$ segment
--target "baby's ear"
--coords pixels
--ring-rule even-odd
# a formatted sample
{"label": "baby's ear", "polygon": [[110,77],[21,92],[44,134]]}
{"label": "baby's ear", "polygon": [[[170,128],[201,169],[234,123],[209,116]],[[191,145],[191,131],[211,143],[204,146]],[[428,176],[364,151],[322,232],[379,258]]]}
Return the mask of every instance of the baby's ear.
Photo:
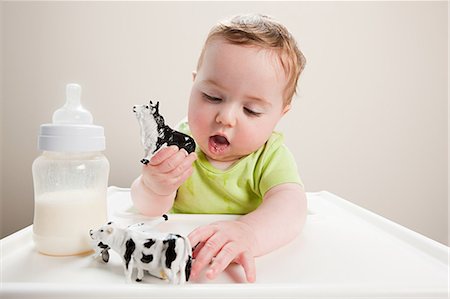
{"label": "baby's ear", "polygon": [[286,105],[283,109],[282,114],[284,116],[291,108],[292,107],[291,104]]}

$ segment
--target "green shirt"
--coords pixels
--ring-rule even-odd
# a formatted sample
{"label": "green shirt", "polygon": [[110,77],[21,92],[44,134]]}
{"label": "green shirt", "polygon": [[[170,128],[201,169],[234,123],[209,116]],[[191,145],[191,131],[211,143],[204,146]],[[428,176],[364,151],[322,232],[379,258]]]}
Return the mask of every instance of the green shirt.
{"label": "green shirt", "polygon": [[[198,146],[196,150],[198,158],[193,164],[194,170],[192,175],[180,186],[171,213],[187,213],[246,214],[256,209],[261,203],[266,192],[274,186],[285,183],[295,183],[302,184],[298,174],[295,159],[283,142],[284,138],[281,133],[273,132],[270,138],[261,148],[236,162],[226,170],[220,170],[213,167]],[[179,125],[179,130],[188,134],[190,133],[186,123]]]}

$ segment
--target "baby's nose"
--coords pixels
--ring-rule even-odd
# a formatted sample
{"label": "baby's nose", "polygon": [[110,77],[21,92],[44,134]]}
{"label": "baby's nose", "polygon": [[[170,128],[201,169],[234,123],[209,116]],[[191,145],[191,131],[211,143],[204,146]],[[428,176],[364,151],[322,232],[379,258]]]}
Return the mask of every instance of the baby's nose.
{"label": "baby's nose", "polygon": [[236,123],[236,116],[232,108],[224,108],[219,111],[216,117],[216,122],[228,127],[234,127]]}

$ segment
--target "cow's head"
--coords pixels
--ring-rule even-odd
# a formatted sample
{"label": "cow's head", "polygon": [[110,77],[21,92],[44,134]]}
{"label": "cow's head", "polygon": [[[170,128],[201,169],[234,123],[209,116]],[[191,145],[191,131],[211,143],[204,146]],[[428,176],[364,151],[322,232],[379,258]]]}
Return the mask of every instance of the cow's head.
{"label": "cow's head", "polygon": [[133,111],[136,115],[137,118],[144,117],[152,116],[156,119],[159,115],[159,102],[157,102],[154,105],[152,101],[150,101],[149,105],[134,105],[133,107]]}
{"label": "cow's head", "polygon": [[150,106],[148,105],[134,105],[133,107],[133,111],[136,115],[137,118],[141,118],[150,116],[151,114],[152,116],[152,110]]}
{"label": "cow's head", "polygon": [[90,237],[95,241],[103,242],[104,243],[108,244],[114,233],[117,228],[115,224],[113,222],[109,222],[109,223],[101,227],[96,230],[90,230]]}

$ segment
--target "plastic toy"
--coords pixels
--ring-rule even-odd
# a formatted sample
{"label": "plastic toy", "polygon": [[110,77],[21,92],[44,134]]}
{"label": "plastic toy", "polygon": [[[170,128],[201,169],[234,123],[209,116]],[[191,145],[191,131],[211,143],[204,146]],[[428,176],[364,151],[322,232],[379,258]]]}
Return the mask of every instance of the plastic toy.
{"label": "plastic toy", "polygon": [[145,156],[140,162],[147,165],[152,156],[164,145],[170,146],[175,145],[186,150],[189,153],[195,151],[195,143],[194,139],[187,135],[173,129],[166,125],[163,117],[159,113],[159,101],[155,105],[151,100],[149,105],[136,105],[132,108],[138,120],[141,131],[141,142],[145,149]]}
{"label": "plastic toy", "polygon": [[107,263],[109,259],[109,250],[111,249],[118,253],[122,259],[127,282],[131,282],[133,267],[137,268],[137,276],[136,281],[142,281],[144,274],[144,269],[152,275],[159,278],[167,280],[173,284],[182,284],[189,280],[192,261],[192,249],[189,240],[185,237],[176,234],[153,231],[153,227],[162,222],[167,221],[167,215],[163,215],[162,218],[150,224],[144,223],[139,223],[125,228],[121,228],[114,223],[110,222],[94,231],[90,230],[90,236],[94,243],[95,257],[101,256],[103,261]]}

